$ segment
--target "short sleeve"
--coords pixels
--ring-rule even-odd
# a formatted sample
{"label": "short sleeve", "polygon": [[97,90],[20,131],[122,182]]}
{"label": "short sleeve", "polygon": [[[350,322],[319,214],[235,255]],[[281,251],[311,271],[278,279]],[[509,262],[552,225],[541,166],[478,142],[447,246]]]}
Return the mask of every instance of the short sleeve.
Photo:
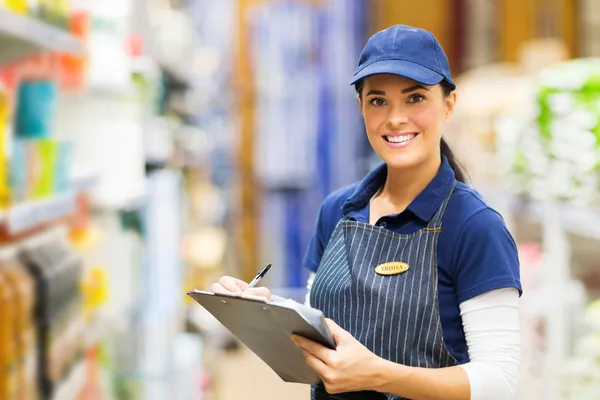
{"label": "short sleeve", "polygon": [[493,290],[511,287],[516,288],[522,295],[522,288],[520,280],[519,261],[517,247],[500,214],[490,208],[484,208],[469,218],[458,236],[454,251],[453,265],[454,284],[459,304],[479,295]]}
{"label": "short sleeve", "polygon": [[303,266],[313,272],[316,272],[318,268],[326,246],[326,241],[324,232],[325,230],[325,222],[323,214],[324,205],[322,205],[318,215],[314,232],[309,241],[307,249],[303,259]]}

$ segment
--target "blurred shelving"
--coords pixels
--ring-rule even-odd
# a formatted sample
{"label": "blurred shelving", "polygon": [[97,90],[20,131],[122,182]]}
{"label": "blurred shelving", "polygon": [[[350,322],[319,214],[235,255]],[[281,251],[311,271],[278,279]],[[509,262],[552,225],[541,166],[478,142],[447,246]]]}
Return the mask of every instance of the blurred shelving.
{"label": "blurred shelving", "polygon": [[543,223],[548,216],[557,217],[560,224],[565,231],[590,239],[600,240],[600,211],[589,208],[555,202],[542,201],[518,196],[502,189],[496,188],[484,183],[478,182],[473,185],[493,207],[500,206],[515,215],[526,218],[534,222]]}
{"label": "blurred shelving", "polygon": [[91,174],[85,175],[79,175],[72,178],[72,182],[71,186],[74,191],[86,191],[92,189],[98,182],[98,176]]}
{"label": "blurred shelving", "polygon": [[16,205],[0,214],[0,223],[7,225],[8,231],[12,234],[19,234],[35,227],[67,216],[74,212],[76,203],[76,197],[74,191],[66,194],[62,194],[57,196]]}
{"label": "blurred shelving", "polygon": [[0,8],[0,63],[5,63],[21,59],[39,52],[52,51],[78,54],[82,52],[83,47],[80,41],[66,31],[30,17],[19,15],[4,9]]}
{"label": "blurred shelving", "polygon": [[98,208],[108,210],[112,210],[131,211],[136,210],[144,206],[148,198],[148,193],[144,190],[140,190],[140,191],[122,196],[114,195],[110,197],[93,197],[93,205]]}
{"label": "blurred shelving", "polygon": [[82,176],[74,180],[71,191],[44,199],[36,200],[18,204],[4,211],[0,212],[0,225],[6,225],[10,234],[19,234],[35,227],[70,215],[74,213],[76,208],[76,201],[77,193],[88,190],[95,184],[96,180],[94,176]]}
{"label": "blurred shelving", "polygon": [[69,374],[67,379],[58,387],[52,400],[74,400],[78,398],[84,386],[86,380],[85,361],[81,361],[73,367]]}

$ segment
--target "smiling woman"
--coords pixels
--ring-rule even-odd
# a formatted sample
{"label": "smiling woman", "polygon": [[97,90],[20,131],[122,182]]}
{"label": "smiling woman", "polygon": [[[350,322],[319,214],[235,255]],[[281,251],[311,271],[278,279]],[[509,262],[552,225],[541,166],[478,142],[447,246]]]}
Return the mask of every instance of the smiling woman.
{"label": "smiling woman", "polygon": [[[376,108],[388,107],[388,113],[390,104],[394,100],[403,102],[408,106],[420,105],[419,109],[413,106],[412,111],[423,109],[425,105],[431,102],[431,96],[435,100],[444,102],[445,114],[442,118],[446,120],[452,115],[456,102],[455,85],[443,79],[437,86],[426,86],[414,81],[395,75],[378,75],[370,78],[359,80],[355,85],[362,112],[367,123],[365,111],[368,111],[368,106]],[[401,132],[395,135],[384,130],[383,138],[391,148],[401,148],[406,146],[421,132]],[[440,130],[439,146],[441,154],[445,156],[455,173],[457,181],[462,182],[466,181],[464,172],[455,158],[450,148],[441,136]],[[376,147],[377,141],[373,142],[369,133],[370,142],[376,152],[381,158],[385,159]],[[391,99],[387,98],[387,92],[394,96],[394,93],[402,94],[404,98]],[[363,99],[366,84],[369,88]],[[385,86],[389,87],[388,91],[381,89]],[[369,128],[370,124],[366,124],[367,131],[370,132]],[[407,116],[411,110],[406,108]],[[394,84],[400,87],[393,88]],[[434,149],[431,154],[436,154]]]}
{"label": "smiling woman", "polygon": [[404,77],[388,74],[382,74],[364,78],[364,99],[359,93],[359,98],[369,140],[374,150],[384,161],[388,168],[388,175],[397,171],[404,174],[409,171],[427,173],[433,177],[438,171],[441,157],[440,142],[444,124],[451,115],[456,102],[456,96],[454,92],[445,98],[440,85],[426,86]]}
{"label": "smiling woman", "polygon": [[[312,399],[515,400],[517,391],[520,347],[518,298],[521,292],[518,257],[515,244],[500,215],[488,206],[478,193],[464,183],[464,176],[442,136],[444,128],[454,110],[457,98],[447,58],[434,36],[422,29],[398,25],[373,35],[365,46],[351,84],[355,85],[369,141],[383,163],[362,180],[333,193],[324,200],[303,264],[313,272],[308,283],[308,303],[324,313],[337,344],[336,350],[331,350],[304,338],[293,336],[292,341],[303,350],[307,364],[321,376],[323,383],[312,388]],[[246,283],[225,276],[212,290],[240,291]]]}

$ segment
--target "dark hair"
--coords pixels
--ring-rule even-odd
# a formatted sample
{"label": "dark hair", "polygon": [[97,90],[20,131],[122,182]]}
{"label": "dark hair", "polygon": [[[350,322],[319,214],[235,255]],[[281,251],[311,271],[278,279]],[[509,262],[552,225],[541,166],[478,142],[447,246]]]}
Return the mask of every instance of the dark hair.
{"label": "dark hair", "polygon": [[[453,170],[455,174],[456,180],[460,182],[466,183],[466,175],[453,153],[446,141],[442,137],[440,144],[440,148],[441,154],[446,157],[450,166]],[[444,96],[447,97],[455,90],[455,87],[446,80],[443,80],[439,83],[442,88]],[[358,95],[362,98],[362,93],[364,85],[364,78],[355,83],[355,89]]]}

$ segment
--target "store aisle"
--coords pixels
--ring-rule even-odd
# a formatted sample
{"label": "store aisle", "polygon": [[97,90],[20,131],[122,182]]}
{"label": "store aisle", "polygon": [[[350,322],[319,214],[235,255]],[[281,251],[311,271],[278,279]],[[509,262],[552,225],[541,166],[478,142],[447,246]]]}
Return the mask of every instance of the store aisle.
{"label": "store aisle", "polygon": [[237,351],[224,354],[216,368],[216,374],[214,378],[215,395],[214,400],[229,400],[234,399],[257,400],[308,400],[310,395],[310,386],[283,382],[271,369],[247,348],[244,347]]}

